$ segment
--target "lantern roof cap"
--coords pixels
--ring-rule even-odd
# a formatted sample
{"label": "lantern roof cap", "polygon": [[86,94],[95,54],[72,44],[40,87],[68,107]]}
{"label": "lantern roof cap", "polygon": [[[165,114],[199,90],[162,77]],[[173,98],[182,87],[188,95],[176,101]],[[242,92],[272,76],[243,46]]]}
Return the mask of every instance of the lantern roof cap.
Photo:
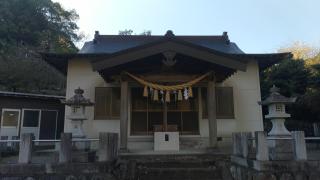
{"label": "lantern roof cap", "polygon": [[62,103],[67,105],[68,106],[90,106],[94,105],[94,103],[90,101],[92,100],[86,98],[83,96],[84,90],[79,87],[80,88],[75,89],[74,91],[75,95],[70,98],[66,100],[63,100]]}
{"label": "lantern roof cap", "polygon": [[290,104],[295,102],[296,101],[296,97],[291,97],[289,98],[284,96],[279,93],[280,89],[274,85],[273,86],[269,91],[270,91],[270,95],[263,101],[257,102],[261,105],[278,104]]}

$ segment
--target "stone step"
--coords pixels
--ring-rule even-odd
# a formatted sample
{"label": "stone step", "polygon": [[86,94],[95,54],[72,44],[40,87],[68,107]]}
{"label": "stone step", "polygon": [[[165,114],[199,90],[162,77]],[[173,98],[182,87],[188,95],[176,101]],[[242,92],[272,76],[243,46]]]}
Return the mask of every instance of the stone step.
{"label": "stone step", "polygon": [[148,162],[152,161],[153,162],[172,161],[222,161],[229,160],[230,155],[225,155],[205,154],[200,154],[198,155],[124,155],[120,156],[120,159],[131,160],[142,162]]}
{"label": "stone step", "polygon": [[119,158],[125,161],[129,161],[134,162],[135,166],[135,174],[138,180],[143,180],[196,180],[211,180],[215,179],[219,180],[226,179],[225,177],[231,177],[229,171],[230,161],[229,156],[213,154],[186,155],[178,154],[180,155],[148,155],[140,156],[138,155],[122,156]]}
{"label": "stone step", "polygon": [[139,179],[142,180],[151,180],[149,179],[156,180],[201,180],[214,180],[212,179],[218,180],[222,180],[223,176],[220,170],[213,168],[148,168],[143,171],[140,171],[139,175]]}
{"label": "stone step", "polygon": [[139,163],[138,161],[137,165],[138,165],[150,168],[210,168],[215,167],[217,166],[217,162],[213,161],[168,161],[164,162],[151,162]]}

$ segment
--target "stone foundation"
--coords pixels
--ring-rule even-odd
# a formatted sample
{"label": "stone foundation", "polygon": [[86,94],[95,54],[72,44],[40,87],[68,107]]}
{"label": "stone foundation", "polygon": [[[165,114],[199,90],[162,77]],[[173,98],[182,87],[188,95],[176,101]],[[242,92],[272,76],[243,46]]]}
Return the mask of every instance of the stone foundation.
{"label": "stone foundation", "polygon": [[0,179],[11,180],[33,180],[99,180],[151,180],[149,179],[158,180],[168,179],[177,180],[199,180],[197,179],[208,180],[214,179],[219,180],[232,180],[231,175],[229,170],[230,164],[229,156],[223,155],[214,155],[205,154],[201,155],[130,155],[120,156],[120,158],[113,162],[74,163],[28,164],[12,164],[0,165]]}
{"label": "stone foundation", "polygon": [[263,161],[251,160],[239,157],[231,156],[231,165],[230,170],[232,177],[236,180],[296,180],[320,180],[320,161],[293,161],[295,160],[287,161]]}
{"label": "stone foundation", "polygon": [[0,179],[11,180],[63,180],[147,180],[151,179],[156,180],[168,179],[177,180],[209,180],[213,179],[218,180],[320,180],[320,161],[259,161],[235,156],[231,156],[231,160],[228,155],[208,154],[201,155],[130,155],[120,156],[118,160],[110,162],[74,163],[28,164],[6,164],[0,165]]}
{"label": "stone foundation", "polygon": [[[270,160],[290,160],[294,159],[293,152],[293,148],[292,141],[290,140],[269,140],[268,143],[269,150],[269,154]],[[289,136],[285,136],[283,137],[287,137]]]}
{"label": "stone foundation", "polygon": [[55,180],[62,179],[79,179],[80,177],[86,179],[96,179],[93,177],[104,175],[102,176],[111,177],[106,179],[114,179],[112,174],[105,170],[110,169],[110,164],[88,163],[77,164],[74,163],[72,164],[22,164],[0,165],[0,169],[1,179],[13,179],[17,180],[28,179],[28,180],[49,179]]}

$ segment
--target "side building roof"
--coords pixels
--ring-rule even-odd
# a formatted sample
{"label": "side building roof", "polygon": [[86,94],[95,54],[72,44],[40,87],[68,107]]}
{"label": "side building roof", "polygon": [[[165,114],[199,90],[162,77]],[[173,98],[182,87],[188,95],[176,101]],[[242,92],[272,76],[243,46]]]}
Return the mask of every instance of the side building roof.
{"label": "side building roof", "polygon": [[65,98],[64,96],[50,95],[40,94],[26,93],[16,92],[4,91],[0,91],[0,97],[7,97],[24,98],[36,99],[47,100],[64,100]]}

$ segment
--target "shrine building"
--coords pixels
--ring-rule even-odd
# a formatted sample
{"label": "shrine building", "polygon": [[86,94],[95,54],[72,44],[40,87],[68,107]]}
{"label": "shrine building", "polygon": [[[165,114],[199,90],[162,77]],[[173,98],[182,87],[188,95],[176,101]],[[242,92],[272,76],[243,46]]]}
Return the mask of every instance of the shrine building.
{"label": "shrine building", "polygon": [[[164,36],[152,35],[101,35],[96,31],[94,39],[85,43],[78,53],[66,54],[46,53],[42,54],[44,60],[67,76],[66,99],[73,97],[75,89],[80,88],[84,90],[83,96],[94,102],[94,106],[87,108],[85,113],[87,117],[83,124],[84,134],[89,138],[97,138],[99,132],[118,132],[120,149],[132,151],[155,150],[207,149],[227,145],[231,142],[231,132],[250,131],[263,131],[262,109],[257,102],[261,100],[259,76],[259,72],[283,60],[291,57],[291,53],[253,54],[244,53],[235,43],[230,41],[227,33],[215,36],[179,36],[168,30]],[[73,127],[71,121],[65,118],[64,132],[72,132]],[[65,112],[66,116],[71,113],[71,108],[66,106]],[[160,137],[164,132],[164,140]],[[157,132],[161,133],[156,137]],[[166,141],[171,142],[165,145]]]}

